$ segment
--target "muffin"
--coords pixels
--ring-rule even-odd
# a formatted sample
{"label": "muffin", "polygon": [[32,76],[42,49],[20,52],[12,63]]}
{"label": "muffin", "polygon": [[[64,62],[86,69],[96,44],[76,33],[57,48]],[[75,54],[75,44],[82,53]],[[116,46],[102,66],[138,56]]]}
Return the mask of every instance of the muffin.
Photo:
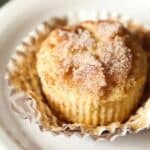
{"label": "muffin", "polygon": [[132,33],[119,22],[112,20],[101,20],[97,21],[85,21],[75,25],[66,25],[66,26],[57,28],[51,31],[45,41],[42,43],[40,48],[36,55],[36,68],[41,84],[43,92],[46,97],[48,105],[57,117],[67,123],[74,123],[81,124],[88,127],[93,127],[103,125],[107,125],[114,122],[125,122],[135,110],[140,102],[147,76],[147,72],[148,68],[146,55],[143,49]]}

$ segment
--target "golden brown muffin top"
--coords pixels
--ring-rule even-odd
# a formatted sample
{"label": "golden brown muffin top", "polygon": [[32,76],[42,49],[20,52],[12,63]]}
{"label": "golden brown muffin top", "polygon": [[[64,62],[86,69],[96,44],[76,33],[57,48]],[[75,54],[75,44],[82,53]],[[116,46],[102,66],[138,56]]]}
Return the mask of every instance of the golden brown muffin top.
{"label": "golden brown muffin top", "polygon": [[117,85],[122,84],[127,81],[126,80],[131,72],[132,68],[133,58],[133,54],[132,50],[133,44],[131,44],[133,39],[128,30],[124,28],[122,24],[118,22],[107,20],[103,21],[87,21],[75,26],[68,26],[61,28],[56,29],[51,32],[48,38],[43,45],[48,46],[49,51],[51,51],[51,54],[55,61],[55,67],[53,67],[53,74],[59,79],[71,86],[76,85],[81,88],[93,92],[97,92],[102,94],[105,88]]}

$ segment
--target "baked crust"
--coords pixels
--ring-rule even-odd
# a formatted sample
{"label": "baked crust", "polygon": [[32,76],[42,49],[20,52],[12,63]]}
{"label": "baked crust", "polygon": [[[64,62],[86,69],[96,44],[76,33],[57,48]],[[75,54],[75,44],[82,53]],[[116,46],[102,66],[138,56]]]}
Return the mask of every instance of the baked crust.
{"label": "baked crust", "polygon": [[105,20],[103,21],[86,21],[74,26],[67,26],[53,30],[42,45],[40,50],[37,55],[37,70],[42,84],[43,90],[48,100],[48,102],[52,109],[58,114],[60,118],[68,122],[78,123],[82,123],[89,126],[104,125],[116,121],[122,122],[126,120],[138,105],[141,97],[146,79],[147,69],[147,62],[145,53],[132,34],[120,23],[115,21]]}

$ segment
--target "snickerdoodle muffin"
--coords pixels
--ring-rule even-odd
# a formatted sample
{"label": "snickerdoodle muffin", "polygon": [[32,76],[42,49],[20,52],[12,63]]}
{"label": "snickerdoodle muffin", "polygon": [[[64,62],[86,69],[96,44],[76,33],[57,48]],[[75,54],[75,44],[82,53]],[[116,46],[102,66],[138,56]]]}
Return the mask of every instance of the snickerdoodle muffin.
{"label": "snickerdoodle muffin", "polygon": [[123,122],[127,120],[139,103],[141,98],[146,80],[147,70],[147,59],[144,51],[131,33],[120,23],[116,21],[104,20],[99,21],[86,21],[74,26],[67,26],[55,29],[51,32],[47,38],[43,43],[37,55],[37,62],[36,66],[39,77],[50,108],[56,113],[59,118],[69,123],[79,123],[88,126],[106,125],[112,122]]}

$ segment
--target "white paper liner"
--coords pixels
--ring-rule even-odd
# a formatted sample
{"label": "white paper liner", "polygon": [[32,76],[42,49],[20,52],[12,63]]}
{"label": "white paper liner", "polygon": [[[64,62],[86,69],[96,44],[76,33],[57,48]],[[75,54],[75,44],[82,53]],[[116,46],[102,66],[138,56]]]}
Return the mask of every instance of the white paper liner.
{"label": "white paper liner", "polygon": [[[62,122],[60,123],[58,119],[51,110],[49,110],[50,118],[51,123],[48,128],[44,126],[41,120],[42,114],[38,111],[37,106],[37,101],[29,94],[22,90],[22,91],[18,90],[16,86],[12,84],[10,80],[11,74],[17,70],[17,64],[26,58],[26,53],[32,53],[32,50],[45,38],[51,30],[57,23],[59,19],[50,18],[39,26],[27,36],[17,48],[15,55],[11,59],[7,67],[6,78],[9,84],[11,101],[12,107],[16,113],[20,115],[23,118],[33,121],[37,122],[41,130],[49,130],[56,134],[63,133],[68,136],[77,133],[80,135],[90,135],[93,139],[97,140],[112,140],[119,136],[125,136],[128,132],[132,133],[136,133],[142,130],[150,128],[150,98],[145,101],[145,104],[140,107],[136,112],[136,114],[132,115],[126,123],[122,124],[116,122],[106,126],[98,126],[94,128],[89,128],[79,124],[66,124]],[[133,25],[141,27],[140,24],[132,20],[128,17],[123,16],[119,14],[103,13],[96,12],[90,15],[86,12],[74,13],[70,12],[66,17],[69,24],[77,23],[84,20],[107,19],[119,20],[121,22],[126,26]],[[146,30],[149,30],[149,27],[146,27]],[[149,95],[149,90],[148,93]]]}

